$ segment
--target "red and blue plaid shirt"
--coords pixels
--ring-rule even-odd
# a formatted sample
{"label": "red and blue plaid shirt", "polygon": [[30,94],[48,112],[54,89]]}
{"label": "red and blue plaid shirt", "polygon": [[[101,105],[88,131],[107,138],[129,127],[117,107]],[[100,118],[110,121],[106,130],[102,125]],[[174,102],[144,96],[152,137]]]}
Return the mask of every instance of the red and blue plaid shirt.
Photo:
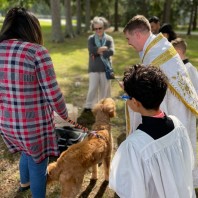
{"label": "red and blue plaid shirt", "polygon": [[27,42],[12,39],[10,40],[6,40],[0,43],[0,132],[7,146],[11,152],[23,151],[27,154],[32,156],[35,162],[39,162],[48,156],[53,155],[57,156],[59,153],[57,145],[56,136],[54,132],[53,111],[55,111],[64,119],[66,119],[68,115],[64,99],[57,82],[52,62],[47,50],[43,46]]}

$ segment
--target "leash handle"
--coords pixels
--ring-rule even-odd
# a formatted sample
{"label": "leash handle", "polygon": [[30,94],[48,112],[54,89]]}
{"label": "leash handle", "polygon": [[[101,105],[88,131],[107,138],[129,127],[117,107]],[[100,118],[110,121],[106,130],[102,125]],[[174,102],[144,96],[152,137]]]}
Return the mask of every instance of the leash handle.
{"label": "leash handle", "polygon": [[81,129],[85,132],[88,132],[88,128],[85,127],[75,122],[69,118],[67,118],[66,121],[71,124],[74,125],[75,128]]}

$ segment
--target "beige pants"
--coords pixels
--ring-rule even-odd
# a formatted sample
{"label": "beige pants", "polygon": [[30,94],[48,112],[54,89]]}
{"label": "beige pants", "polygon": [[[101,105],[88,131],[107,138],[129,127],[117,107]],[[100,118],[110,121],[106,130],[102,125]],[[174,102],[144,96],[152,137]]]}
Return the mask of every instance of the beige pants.
{"label": "beige pants", "polygon": [[89,75],[89,88],[85,105],[85,106],[83,107],[92,109],[94,105],[99,101],[104,98],[110,97],[111,95],[110,86],[111,88],[111,80],[107,80],[105,73],[106,72],[90,72]]}

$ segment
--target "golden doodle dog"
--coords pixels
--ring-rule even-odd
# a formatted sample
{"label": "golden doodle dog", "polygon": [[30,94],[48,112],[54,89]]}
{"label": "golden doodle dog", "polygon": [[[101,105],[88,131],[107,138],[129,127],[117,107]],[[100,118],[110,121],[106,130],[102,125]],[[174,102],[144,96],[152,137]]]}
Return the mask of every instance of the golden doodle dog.
{"label": "golden doodle dog", "polygon": [[92,175],[91,179],[97,179],[97,164],[102,162],[104,169],[105,180],[109,181],[109,171],[111,158],[112,144],[112,137],[111,132],[110,119],[116,115],[116,108],[114,100],[110,98],[107,98],[102,100],[97,104],[94,107],[92,111],[95,117],[95,122],[92,127],[93,132],[85,138],[82,142],[75,144],[71,146],[65,151],[61,154],[57,161],[52,163],[48,165],[47,169],[48,177],[48,182],[53,181],[59,181],[61,188],[61,198],[75,198],[79,192],[83,181],[84,176],[87,170],[92,166]]}

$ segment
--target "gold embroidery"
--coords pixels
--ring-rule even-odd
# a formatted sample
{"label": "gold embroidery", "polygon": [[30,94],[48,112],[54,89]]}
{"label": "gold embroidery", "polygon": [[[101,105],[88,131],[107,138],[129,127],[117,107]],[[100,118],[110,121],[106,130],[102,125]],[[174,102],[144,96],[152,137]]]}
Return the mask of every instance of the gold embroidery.
{"label": "gold embroidery", "polygon": [[[177,72],[176,76],[169,77],[170,83],[169,81],[170,86],[169,86],[172,93],[178,97],[184,104],[184,105],[192,111],[196,115],[198,115],[198,107],[197,96],[196,92],[193,92],[193,87],[191,82],[188,76],[188,74],[186,71],[185,74],[182,74],[179,72]],[[174,57],[177,53],[173,46],[171,44],[170,48],[160,55],[153,60],[152,63],[153,65],[158,66],[158,67]],[[158,38],[158,39],[152,41],[148,46],[143,57],[143,59],[148,52],[160,39]],[[159,35],[155,38],[157,38],[158,36],[163,38],[164,37]],[[186,74],[186,76],[181,76],[183,75],[185,75]],[[178,90],[175,88],[178,87]]]}
{"label": "gold embroidery", "polygon": [[[169,85],[168,85],[171,92],[173,94],[176,96],[177,96],[177,98],[183,102],[187,108],[189,108],[191,112],[192,112],[196,115],[198,115],[198,109],[197,111],[198,107],[197,105],[198,105],[195,101],[193,101],[193,105],[190,105],[190,104],[186,102],[187,101],[183,99],[185,98],[181,97],[181,96],[171,84],[169,82]],[[191,107],[193,106],[197,107],[195,108]]]}

